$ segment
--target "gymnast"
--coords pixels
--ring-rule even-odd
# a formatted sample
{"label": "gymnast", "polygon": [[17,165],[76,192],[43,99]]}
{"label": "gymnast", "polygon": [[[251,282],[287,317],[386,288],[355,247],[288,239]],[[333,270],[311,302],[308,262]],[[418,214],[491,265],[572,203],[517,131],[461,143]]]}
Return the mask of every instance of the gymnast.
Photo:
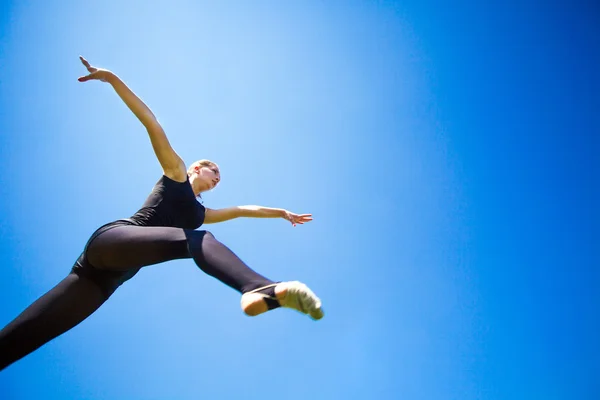
{"label": "gymnast", "polygon": [[191,258],[202,271],[241,293],[241,308],[246,315],[255,316],[279,307],[294,309],[318,321],[324,316],[321,301],[306,285],[298,281],[272,281],[254,271],[208,231],[197,229],[204,224],[217,223],[240,217],[283,218],[295,225],[312,221],[311,214],[298,214],[282,209],[253,206],[242,206],[219,209],[206,208],[197,199],[201,193],[213,189],[221,180],[219,166],[210,160],[197,160],[188,168],[171,146],[165,133],[154,114],[128,87],[117,75],[108,70],[91,66],[84,58],[80,57],[89,74],[78,79],[81,83],[94,80],[109,83],[122,100],[146,128],[155,154],[163,170],[163,174],[140,209],[130,218],[116,220],[100,227],[92,234],[68,275],[59,283],[32,304],[0,331],[0,371],[77,325],[99,308],[124,282],[130,279],[143,267],[177,259]]}

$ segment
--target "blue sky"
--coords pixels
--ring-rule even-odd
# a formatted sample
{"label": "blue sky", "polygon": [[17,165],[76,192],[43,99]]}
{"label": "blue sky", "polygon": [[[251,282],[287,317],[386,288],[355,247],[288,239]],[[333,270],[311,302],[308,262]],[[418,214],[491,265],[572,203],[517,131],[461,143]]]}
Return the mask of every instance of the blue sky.
{"label": "blue sky", "polygon": [[593,399],[600,395],[598,183],[600,179],[600,12],[594,2],[436,1],[231,2],[170,1],[84,2],[3,1],[0,6],[0,156],[0,325],[4,325],[66,275],[92,231],[106,222],[134,214],[161,173],[143,128],[106,84],[76,82],[84,72],[77,56],[118,73],[158,116],[176,150],[189,163],[204,157],[218,162],[222,171],[222,185],[203,197],[208,208],[256,203],[314,215],[314,222],[294,229],[282,220],[236,220],[207,228],[255,269],[275,280],[299,279],[309,284],[325,302],[326,318],[316,323],[286,309],[252,319],[241,314],[238,294],[201,273],[189,259],[148,268],[120,288],[102,308],[82,324],[0,373],[0,397],[11,399],[169,399],[282,397],[288,399]]}

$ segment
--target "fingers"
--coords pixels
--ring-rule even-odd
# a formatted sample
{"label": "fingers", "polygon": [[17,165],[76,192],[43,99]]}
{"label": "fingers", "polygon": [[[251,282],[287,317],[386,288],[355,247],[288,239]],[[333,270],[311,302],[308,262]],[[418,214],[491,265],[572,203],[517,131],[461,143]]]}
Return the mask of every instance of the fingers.
{"label": "fingers", "polygon": [[291,216],[295,218],[308,218],[312,219],[312,214],[296,214],[290,213]]}
{"label": "fingers", "polygon": [[91,65],[89,63],[84,57],[81,56],[79,57],[84,66],[89,69],[90,67],[91,69]]}
{"label": "fingers", "polygon": [[79,57],[82,63],[86,68],[90,74],[96,72],[98,69],[90,65],[89,62],[83,57],[81,56]]}
{"label": "fingers", "polygon": [[298,222],[302,221],[303,222],[308,222],[313,220],[312,215],[313,214],[304,214],[300,215],[297,215],[296,218]]}
{"label": "fingers", "polygon": [[94,75],[93,73],[88,75],[80,77],[78,79],[79,82],[85,82],[89,80],[94,79],[93,75]]}
{"label": "fingers", "polygon": [[96,69],[90,65],[88,61],[82,57],[80,55],[80,59],[82,63],[90,73],[94,72]]}
{"label": "fingers", "polygon": [[313,218],[306,216],[294,216],[291,220],[292,223],[295,227],[296,225],[297,224],[303,224],[309,222],[313,220]]}
{"label": "fingers", "polygon": [[296,227],[297,224],[303,224],[307,222],[313,221],[312,214],[295,214],[290,212],[286,212],[285,219],[292,223],[293,227]]}

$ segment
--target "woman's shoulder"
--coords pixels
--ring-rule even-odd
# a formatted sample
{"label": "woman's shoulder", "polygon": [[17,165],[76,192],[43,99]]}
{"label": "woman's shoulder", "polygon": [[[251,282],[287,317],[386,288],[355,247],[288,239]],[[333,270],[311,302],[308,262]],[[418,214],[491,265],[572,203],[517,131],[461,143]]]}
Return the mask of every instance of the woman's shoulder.
{"label": "woman's shoulder", "polygon": [[189,183],[188,179],[186,174],[185,179],[182,180],[178,179],[174,179],[165,174],[163,174],[159,180],[158,182],[162,182],[166,184],[179,185],[184,185]]}
{"label": "woman's shoulder", "polygon": [[167,178],[172,181],[175,182],[179,183],[183,183],[187,182],[188,178],[188,176],[187,171],[183,168],[176,168],[178,169],[168,170],[164,170],[163,175],[163,177]]}

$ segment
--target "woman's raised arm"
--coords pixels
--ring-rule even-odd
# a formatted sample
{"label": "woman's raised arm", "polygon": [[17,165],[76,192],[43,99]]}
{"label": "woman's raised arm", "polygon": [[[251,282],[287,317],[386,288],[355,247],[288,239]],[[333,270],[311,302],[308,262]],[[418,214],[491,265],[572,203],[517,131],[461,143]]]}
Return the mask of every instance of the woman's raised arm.
{"label": "woman's raised arm", "polygon": [[187,179],[187,172],[184,162],[172,148],[164,131],[153,113],[140,98],[135,95],[120,78],[109,70],[93,67],[82,57],[80,57],[82,63],[88,69],[89,74],[78,79],[81,83],[91,80],[98,80],[110,83],[116,92],[127,106],[136,116],[145,127],[150,138],[152,146],[165,175],[170,178],[176,181],[183,182]]}

